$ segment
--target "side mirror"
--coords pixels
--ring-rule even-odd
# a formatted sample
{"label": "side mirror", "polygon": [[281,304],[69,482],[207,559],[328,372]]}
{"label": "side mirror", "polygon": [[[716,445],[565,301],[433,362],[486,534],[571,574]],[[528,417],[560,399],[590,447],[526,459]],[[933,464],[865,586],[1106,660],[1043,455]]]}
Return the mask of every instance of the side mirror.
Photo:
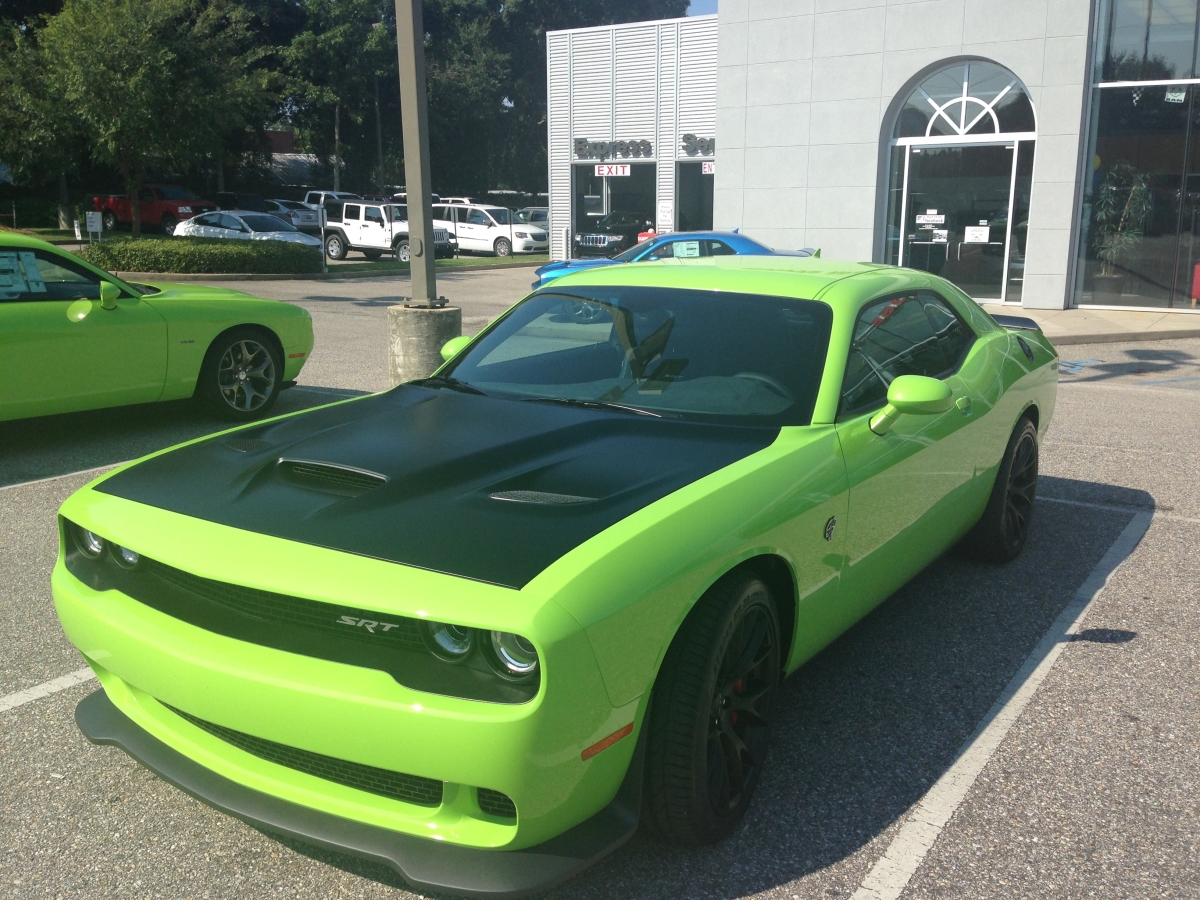
{"label": "side mirror", "polygon": [[103,309],[112,310],[117,307],[117,300],[122,290],[115,284],[105,281],[101,281],[100,286],[100,302]]}
{"label": "side mirror", "polygon": [[472,341],[471,336],[463,335],[450,340],[443,345],[440,352],[444,361],[448,361],[456,355]]}
{"label": "side mirror", "polygon": [[940,380],[924,376],[904,375],[894,379],[889,387],[886,407],[870,421],[870,428],[875,434],[884,435],[901,415],[931,415],[946,412],[953,407],[953,397],[950,387]]}

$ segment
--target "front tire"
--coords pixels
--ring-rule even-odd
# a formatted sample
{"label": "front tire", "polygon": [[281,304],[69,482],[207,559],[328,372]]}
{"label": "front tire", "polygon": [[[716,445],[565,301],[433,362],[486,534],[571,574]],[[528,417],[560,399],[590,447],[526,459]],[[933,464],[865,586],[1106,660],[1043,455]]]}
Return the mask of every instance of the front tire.
{"label": "front tire", "polygon": [[406,239],[395,244],[394,253],[396,261],[400,263],[410,263],[411,259],[409,243]]}
{"label": "front tire", "polygon": [[326,253],[329,258],[338,261],[345,260],[348,250],[344,239],[339,233],[334,233],[327,236],[325,242]]}
{"label": "front tire", "polygon": [[494,248],[494,252],[497,257],[509,257],[512,253],[512,246],[510,240],[503,238],[499,238],[495,241]]}
{"label": "front tire", "polygon": [[1006,564],[1019,555],[1027,540],[1035,502],[1038,476],[1038,453],[1037,428],[1029,418],[1023,417],[1014,429],[1000,464],[989,501],[979,521],[964,538],[960,546],[965,555],[981,561]]}
{"label": "front tire", "polygon": [[770,707],[781,673],[781,642],[776,606],[768,586],[751,571],[734,571],[716,583],[695,606],[670,648],[654,688],[650,711],[646,770],[648,805],[660,833],[674,844],[697,845],[713,843],[729,835],[743,818],[761,773],[768,741]]}
{"label": "front tire", "polygon": [[202,365],[196,393],[216,414],[233,421],[250,421],[266,415],[277,400],[282,385],[283,365],[280,352],[269,335],[256,328],[240,327],[229,330],[218,337],[209,348]]}

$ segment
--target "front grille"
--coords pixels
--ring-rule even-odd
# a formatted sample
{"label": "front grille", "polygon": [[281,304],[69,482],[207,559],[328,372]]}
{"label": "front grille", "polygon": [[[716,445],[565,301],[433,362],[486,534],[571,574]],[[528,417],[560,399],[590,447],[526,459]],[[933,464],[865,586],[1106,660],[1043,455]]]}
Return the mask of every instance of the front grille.
{"label": "front grille", "polygon": [[448,231],[444,229],[434,229],[434,239],[435,243],[447,243],[449,239]]}
{"label": "front grille", "polygon": [[480,787],[477,792],[480,809],[484,812],[497,817],[515,819],[516,815],[515,805],[511,798],[501,792]]}
{"label": "front grille", "polygon": [[580,244],[584,246],[603,247],[608,245],[608,235],[601,235],[585,234],[581,236]]}
{"label": "front grille", "polygon": [[[173,586],[215,604],[262,620],[342,637],[349,631],[358,637],[375,636],[391,645],[399,644],[408,649],[424,652],[425,648],[417,621],[406,617],[393,616],[383,623],[392,627],[365,631],[344,621],[348,618],[373,622],[377,615],[365,610],[357,610],[225,582],[204,578],[143,556],[139,568]],[[345,610],[355,615],[337,615]],[[143,599],[135,593],[128,592],[137,599]]]}
{"label": "front grille", "polygon": [[381,474],[348,466],[308,460],[296,460],[283,458],[277,464],[279,473],[287,480],[305,487],[345,496],[356,496],[387,483],[387,477]]}
{"label": "front grille", "polygon": [[[346,761],[292,747],[257,737],[203,720],[168,705],[162,704],[185,720],[215,737],[261,759],[332,782],[393,799],[424,806],[437,806],[442,803],[443,782],[431,779]],[[502,794],[496,795],[506,800],[511,808],[513,802]],[[511,815],[516,816],[514,806]],[[481,809],[483,804],[481,789]]]}

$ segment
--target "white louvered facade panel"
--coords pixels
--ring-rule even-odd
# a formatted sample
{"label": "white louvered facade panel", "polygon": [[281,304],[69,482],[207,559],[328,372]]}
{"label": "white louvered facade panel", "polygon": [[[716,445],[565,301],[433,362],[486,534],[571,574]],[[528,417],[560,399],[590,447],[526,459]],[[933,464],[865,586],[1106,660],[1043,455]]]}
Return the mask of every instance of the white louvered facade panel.
{"label": "white louvered facade panel", "polygon": [[[571,235],[577,224],[575,173],[602,161],[598,158],[576,156],[574,142],[583,138],[591,142],[650,142],[652,155],[620,155],[614,150],[602,162],[640,167],[655,164],[653,217],[660,232],[674,230],[676,217],[676,158],[687,158],[680,148],[682,134],[690,132],[702,137],[714,137],[715,116],[717,16],[709,16],[554,32],[547,34],[548,114],[551,256],[559,260],[571,256]],[[605,191],[614,190],[620,176],[607,176]]]}
{"label": "white louvered facade panel", "polygon": [[573,138],[585,137],[591,140],[614,140],[612,132],[614,115],[613,80],[613,35],[611,29],[591,29],[570,34],[571,118]]}
{"label": "white louvered facade panel", "polygon": [[643,140],[655,142],[655,125],[657,98],[657,25],[613,29],[616,62],[614,74],[615,94],[615,124],[613,138],[617,140]]}
{"label": "white louvered facade panel", "polygon": [[571,214],[571,199],[570,38],[565,32],[549,35],[547,46],[548,143],[550,240],[549,252],[552,259],[565,259],[570,252],[569,225]]}
{"label": "white louvered facade panel", "polygon": [[[714,137],[715,125],[717,65],[717,23],[715,17],[680,22],[679,27],[679,86],[678,123],[681,134],[692,133],[702,137]],[[685,156],[676,143],[676,156]]]}

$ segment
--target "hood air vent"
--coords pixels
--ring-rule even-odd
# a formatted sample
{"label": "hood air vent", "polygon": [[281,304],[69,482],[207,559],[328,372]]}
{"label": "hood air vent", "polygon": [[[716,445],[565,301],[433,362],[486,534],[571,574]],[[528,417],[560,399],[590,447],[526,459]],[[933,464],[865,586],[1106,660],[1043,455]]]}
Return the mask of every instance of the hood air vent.
{"label": "hood air vent", "polygon": [[270,442],[257,438],[233,437],[221,442],[225,446],[238,452],[247,453],[257,452],[268,448],[271,446]]}
{"label": "hood air vent", "polygon": [[344,465],[318,461],[282,458],[277,461],[277,472],[282,479],[298,486],[340,496],[355,497],[387,483],[387,477],[379,473]]}
{"label": "hood air vent", "polygon": [[592,502],[597,498],[581,496],[528,490],[509,490],[492,493],[490,499],[505,501],[545,505],[565,505]]}

